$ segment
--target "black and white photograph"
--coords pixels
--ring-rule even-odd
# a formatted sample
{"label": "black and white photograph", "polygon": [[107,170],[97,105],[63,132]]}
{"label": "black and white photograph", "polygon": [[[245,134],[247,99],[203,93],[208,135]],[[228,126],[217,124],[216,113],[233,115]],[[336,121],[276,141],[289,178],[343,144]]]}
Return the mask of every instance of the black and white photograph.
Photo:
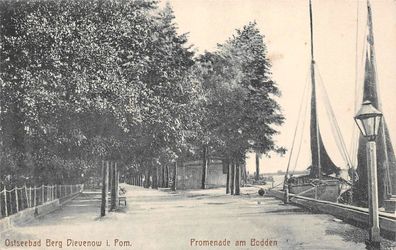
{"label": "black and white photograph", "polygon": [[0,0],[0,250],[52,250],[56,249],[97,250],[153,250],[278,249],[291,250],[370,249],[396,250],[396,0]]}

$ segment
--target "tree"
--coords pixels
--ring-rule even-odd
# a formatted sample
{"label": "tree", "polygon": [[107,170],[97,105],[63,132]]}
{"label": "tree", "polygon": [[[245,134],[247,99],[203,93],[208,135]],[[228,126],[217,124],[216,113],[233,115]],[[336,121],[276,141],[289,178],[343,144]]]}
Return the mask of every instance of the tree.
{"label": "tree", "polygon": [[[239,187],[240,164],[244,164],[246,152],[253,149],[260,153],[266,154],[272,151],[283,153],[284,149],[276,146],[272,137],[279,132],[275,128],[283,123],[284,118],[280,112],[280,108],[275,99],[280,93],[275,83],[271,80],[270,63],[267,57],[266,47],[263,41],[263,37],[258,30],[256,23],[249,23],[223,44],[219,45],[216,53],[205,53],[199,60],[202,70],[202,84],[206,94],[205,109],[206,117],[211,118],[203,123],[211,138],[216,138],[214,152],[231,161],[231,187],[236,186],[237,191]],[[233,177],[233,169],[235,169],[236,183]],[[231,188],[231,195],[234,189]]]}
{"label": "tree", "polygon": [[178,34],[173,11],[169,4],[161,11],[153,0],[130,1],[116,0],[112,1],[90,0],[82,2],[78,0],[48,1],[11,1],[1,0],[0,5],[0,114],[1,133],[0,156],[1,180],[8,176],[12,183],[51,183],[80,182],[84,173],[95,173],[102,160],[117,161],[119,168],[127,175],[145,175],[145,186],[157,187],[160,169],[174,163],[173,180],[176,188],[177,161],[181,163],[186,159],[202,157],[202,188],[205,188],[206,175],[209,157],[218,157],[231,163],[239,169],[248,150],[254,149],[263,154],[273,151],[282,151],[274,143],[272,137],[278,132],[274,127],[284,121],[274,97],[280,93],[270,78],[270,68],[263,39],[254,23],[248,24],[212,53],[207,52],[196,58],[187,43],[187,34]]}
{"label": "tree", "polygon": [[255,157],[256,168],[256,172],[255,179],[258,180],[259,180],[260,174],[260,163],[259,165],[260,159],[260,154],[256,152]]}
{"label": "tree", "polygon": [[[58,181],[70,181],[75,178],[74,174],[86,170],[72,171],[75,166],[98,165],[98,158],[121,161],[128,166],[152,166],[143,162],[153,162],[152,156],[159,154],[166,148],[171,148],[171,155],[179,154],[184,144],[185,128],[190,114],[187,108],[194,98],[195,88],[187,73],[193,62],[189,48],[184,46],[187,40],[185,35],[177,35],[170,6],[158,14],[151,10],[157,8],[153,1],[103,1],[95,0],[85,1],[69,0],[67,1],[23,2],[1,1],[1,58],[5,58],[1,63],[1,117],[3,145],[2,162],[6,162],[6,173],[13,173],[13,179],[25,175],[32,175],[38,178],[48,173],[46,177],[37,181],[47,181],[53,176],[57,176]],[[67,180],[57,174],[65,170]],[[145,154],[131,156],[139,151]],[[51,169],[56,165],[61,169]],[[81,163],[76,165],[75,158]]]}

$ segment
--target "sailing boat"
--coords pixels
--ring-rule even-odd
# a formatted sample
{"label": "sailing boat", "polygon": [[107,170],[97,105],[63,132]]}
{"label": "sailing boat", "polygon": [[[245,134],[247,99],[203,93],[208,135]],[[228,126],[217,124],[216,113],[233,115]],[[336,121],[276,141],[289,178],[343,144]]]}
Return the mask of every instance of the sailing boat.
{"label": "sailing boat", "polygon": [[[312,5],[311,0],[309,2],[310,25],[311,45],[311,66],[310,64],[311,86],[310,115],[310,140],[311,162],[308,175],[293,177],[288,176],[289,174],[290,160],[286,171],[284,187],[291,193],[317,199],[336,202],[340,197],[342,191],[342,185],[350,186],[351,183],[340,177],[341,168],[335,165],[328,153],[323,142],[318,121],[317,98],[317,86],[315,73],[316,73],[313,44],[313,28]],[[334,116],[331,118],[335,121],[333,126],[337,126],[337,132],[338,140],[341,141],[342,153],[345,159],[349,159],[349,155],[348,157],[343,140]],[[347,165],[351,167],[349,160]],[[292,157],[292,149],[291,151],[290,158]]]}
{"label": "sailing boat", "polygon": [[[351,199],[355,203],[367,203],[368,183],[366,169],[367,160],[365,150],[365,138],[359,138],[358,162],[357,173],[360,175],[355,175],[353,166],[349,158],[347,161],[348,171],[351,181],[345,179],[338,175],[343,169],[335,165],[327,152],[321,136],[317,113],[317,108],[315,72],[315,63],[313,55],[312,6],[310,0],[309,4],[310,10],[311,32],[311,102],[310,133],[311,165],[309,174],[296,177],[289,177],[289,169],[296,136],[295,132],[284,182],[283,190],[272,188],[267,190],[267,195],[282,199],[287,203],[291,202],[307,209],[329,214],[358,225],[366,225],[370,217],[369,209],[351,205]],[[379,211],[379,227],[384,237],[395,240],[396,230],[396,216],[394,209],[396,202],[396,161],[386,123],[383,119],[382,127],[377,138],[377,155],[379,206],[385,206],[385,211]],[[370,3],[368,1],[368,20],[369,34],[367,39],[369,44],[366,55],[365,75],[363,101],[369,100],[377,109],[381,109],[377,88],[372,20]],[[341,149],[345,153],[345,144],[341,142]],[[333,121],[337,128],[339,125]],[[318,200],[327,200],[325,202]]]}
{"label": "sailing boat", "polygon": [[[385,201],[391,199],[396,193],[396,160],[387,125],[385,119],[383,119],[376,141],[377,149],[377,169],[379,206],[382,207],[384,205]],[[369,0],[367,2],[367,25],[368,29],[366,54],[365,69],[365,74],[363,92],[363,97],[362,101],[370,101],[375,108],[379,110],[382,109],[378,91],[376,71],[376,61],[374,43],[373,25],[371,7]],[[360,206],[367,206],[368,183],[367,170],[366,139],[360,134],[357,155],[358,160],[357,167],[357,171],[359,178],[354,184],[353,195],[354,199],[354,203]]]}

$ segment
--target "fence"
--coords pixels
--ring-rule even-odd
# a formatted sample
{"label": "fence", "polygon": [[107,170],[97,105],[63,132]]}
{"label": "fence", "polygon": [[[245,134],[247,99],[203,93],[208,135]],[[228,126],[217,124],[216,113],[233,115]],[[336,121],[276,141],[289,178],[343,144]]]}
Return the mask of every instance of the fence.
{"label": "fence", "polygon": [[43,185],[39,187],[26,187],[26,185],[22,187],[16,187],[8,191],[5,187],[0,193],[0,218],[3,218],[19,212],[27,208],[35,207],[54,200],[57,199],[62,198],[81,192],[83,188],[83,184],[79,184],[75,185],[57,185],[47,186]]}

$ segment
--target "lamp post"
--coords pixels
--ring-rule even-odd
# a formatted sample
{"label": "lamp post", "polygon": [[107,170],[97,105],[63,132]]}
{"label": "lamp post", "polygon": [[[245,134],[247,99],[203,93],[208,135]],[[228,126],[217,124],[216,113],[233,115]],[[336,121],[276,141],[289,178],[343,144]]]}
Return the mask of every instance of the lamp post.
{"label": "lamp post", "polygon": [[370,228],[369,233],[369,244],[375,247],[380,247],[380,232],[379,223],[378,202],[377,169],[376,148],[376,144],[375,140],[378,133],[383,114],[373,106],[370,101],[365,101],[360,109],[354,118],[361,132],[366,139],[367,137],[367,159],[368,163],[367,167],[368,177],[368,186],[369,208],[369,224]]}

